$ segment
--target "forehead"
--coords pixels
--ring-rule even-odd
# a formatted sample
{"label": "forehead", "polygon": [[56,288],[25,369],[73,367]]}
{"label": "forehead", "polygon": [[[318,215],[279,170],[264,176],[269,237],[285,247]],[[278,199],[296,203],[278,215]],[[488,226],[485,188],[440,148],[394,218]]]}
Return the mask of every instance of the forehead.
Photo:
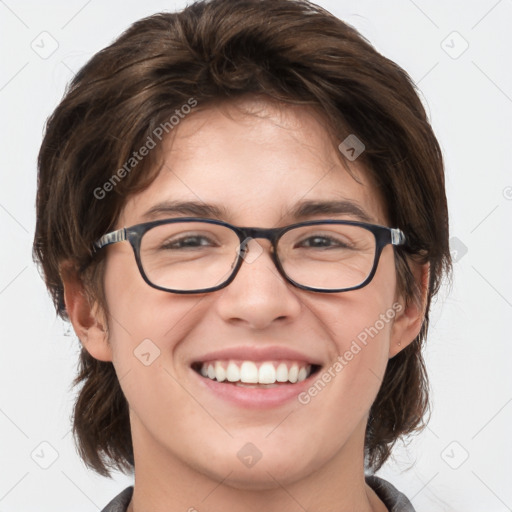
{"label": "forehead", "polygon": [[[384,208],[375,188],[370,181],[364,168],[356,162],[344,162],[338,152],[334,139],[322,117],[310,107],[278,104],[256,98],[246,98],[201,108],[181,121],[164,141],[162,149],[162,165],[153,183],[145,190],[129,198],[119,221],[120,226],[142,222],[167,215],[165,209],[157,206],[167,202],[193,203],[205,205],[203,210],[189,210],[187,214],[197,216],[218,216],[227,221],[240,225],[271,226],[293,222],[299,212],[319,212],[319,208],[301,209],[300,205],[307,203],[350,203],[363,212],[360,219],[385,225]],[[324,218],[333,210],[326,208]],[[213,207],[208,215],[208,205]],[[340,210],[347,212],[351,207]]]}

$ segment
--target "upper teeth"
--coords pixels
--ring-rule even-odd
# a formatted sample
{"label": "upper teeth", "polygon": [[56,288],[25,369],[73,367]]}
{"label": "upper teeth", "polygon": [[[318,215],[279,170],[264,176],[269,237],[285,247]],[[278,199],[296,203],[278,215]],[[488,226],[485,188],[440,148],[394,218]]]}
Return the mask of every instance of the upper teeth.
{"label": "upper teeth", "polygon": [[311,365],[297,362],[290,363],[282,362],[277,363],[268,361],[260,363],[258,368],[257,363],[250,361],[244,361],[239,363],[234,361],[216,361],[202,364],[200,371],[202,376],[222,382],[225,381],[234,382],[268,384],[272,384],[276,382],[287,382],[296,383],[304,380],[311,374]]}

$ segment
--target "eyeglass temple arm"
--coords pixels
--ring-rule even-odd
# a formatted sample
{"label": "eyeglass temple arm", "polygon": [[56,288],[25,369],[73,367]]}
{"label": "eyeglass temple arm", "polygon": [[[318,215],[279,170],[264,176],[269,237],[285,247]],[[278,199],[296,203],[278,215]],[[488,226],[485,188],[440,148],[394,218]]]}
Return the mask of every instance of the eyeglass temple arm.
{"label": "eyeglass temple arm", "polygon": [[126,240],[126,228],[121,228],[121,229],[108,233],[104,235],[98,240],[94,243],[94,247],[95,251],[100,249],[108,245]]}
{"label": "eyeglass temple arm", "polygon": [[405,235],[400,229],[396,228],[390,228],[391,240],[391,244],[394,245],[403,245],[405,242]]}

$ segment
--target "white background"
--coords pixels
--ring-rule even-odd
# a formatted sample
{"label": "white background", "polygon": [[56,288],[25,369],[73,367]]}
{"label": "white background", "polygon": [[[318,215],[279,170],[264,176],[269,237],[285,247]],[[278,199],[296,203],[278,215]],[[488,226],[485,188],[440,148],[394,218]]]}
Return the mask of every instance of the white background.
{"label": "white background", "polygon": [[[453,288],[445,288],[435,305],[426,356],[430,371],[434,409],[429,427],[406,446],[397,446],[393,460],[380,472],[410,498],[417,511],[498,512],[512,510],[511,465],[512,386],[509,323],[512,316],[512,275],[509,262],[512,255],[512,132],[512,0],[450,1],[401,0],[392,2],[324,0],[320,4],[361,31],[379,51],[402,66],[416,82],[444,152],[455,262]],[[69,427],[74,393],[70,386],[76,370],[78,340],[56,316],[43,283],[30,257],[35,220],[36,159],[45,120],[55,108],[74,73],[95,53],[107,45],[134,21],[154,12],[184,7],[184,1],[63,1],[0,1],[0,27],[2,54],[0,77],[1,132],[0,145],[0,315],[1,325],[0,388],[0,511],[98,511],[133,479],[117,473],[112,481],[87,470],[76,453]],[[59,44],[53,54],[43,59],[31,46],[38,47],[40,53],[52,50],[52,44]],[[40,466],[51,462],[53,454],[58,457],[46,470]]]}

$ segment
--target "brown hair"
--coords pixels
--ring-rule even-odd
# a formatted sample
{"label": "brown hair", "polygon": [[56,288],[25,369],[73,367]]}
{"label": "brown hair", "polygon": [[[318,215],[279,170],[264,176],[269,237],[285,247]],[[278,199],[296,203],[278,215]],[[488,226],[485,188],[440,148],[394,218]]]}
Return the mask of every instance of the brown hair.
{"label": "brown hair", "polygon": [[[428,383],[421,351],[428,329],[430,304],[451,264],[448,243],[448,222],[441,151],[414,86],[408,75],[396,64],[379,54],[357,31],[318,6],[301,0],[217,0],[195,3],[177,13],[160,13],[136,22],[112,44],[95,55],[76,75],[61,102],[48,120],[38,162],[37,222],[34,244],[34,259],[39,262],[58,313],[67,319],[63,297],[62,262],[71,260],[91,299],[108,312],[102,289],[104,256],[91,254],[93,242],[114,226],[127,197],[147,187],[157,175],[159,152],[154,150],[113,183],[113,177],[148,140],[159,126],[169,126],[169,118],[192,99],[200,106],[252,94],[263,95],[282,104],[307,104],[318,110],[339,142],[354,133],[367,146],[360,159],[384,201],[390,224],[405,231],[408,245],[395,251],[399,285],[407,301],[417,299],[417,290],[407,263],[408,258],[431,263],[426,317],[417,339],[389,361],[380,391],[370,411],[365,444],[367,468],[376,470],[385,462],[398,438],[421,428],[428,408]],[[96,360],[82,347],[78,374],[73,384],[83,383],[74,408],[73,429],[80,455],[88,466],[107,477],[111,468],[130,470],[134,463],[127,403],[111,363]],[[108,199],[103,199],[104,184],[110,182]]]}

